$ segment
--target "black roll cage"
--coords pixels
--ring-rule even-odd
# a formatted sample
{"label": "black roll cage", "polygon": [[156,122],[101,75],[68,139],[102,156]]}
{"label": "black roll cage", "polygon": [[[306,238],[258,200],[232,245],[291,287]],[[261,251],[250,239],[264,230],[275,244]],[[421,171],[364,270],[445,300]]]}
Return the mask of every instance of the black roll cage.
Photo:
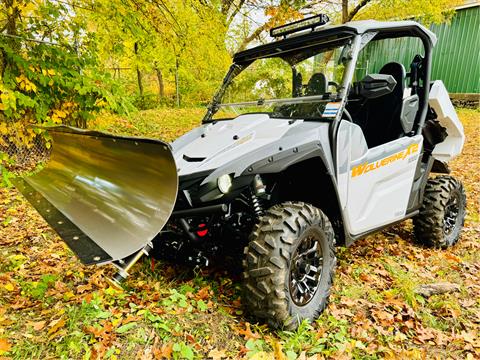
{"label": "black roll cage", "polygon": [[[220,87],[214,96],[203,119],[203,123],[211,122],[213,114],[217,111],[222,98],[231,80],[247,67],[254,61],[258,59],[273,57],[290,52],[296,51],[324,43],[330,43],[332,46],[344,42],[346,37],[354,38],[361,37],[361,46],[357,50],[357,55],[365,45],[372,41],[391,38],[412,37],[420,38],[424,47],[423,72],[423,90],[420,96],[420,110],[417,115],[415,133],[420,134],[424,125],[428,109],[428,103],[431,66],[432,62],[431,57],[435,39],[427,30],[417,23],[411,22],[386,23],[390,26],[385,26],[380,22],[378,27],[372,26],[363,31],[359,31],[359,26],[349,23],[324,29],[302,32],[283,39],[242,51],[234,55],[232,64]],[[343,107],[332,126],[332,135],[336,133],[343,111]],[[348,89],[343,89],[347,95]]]}

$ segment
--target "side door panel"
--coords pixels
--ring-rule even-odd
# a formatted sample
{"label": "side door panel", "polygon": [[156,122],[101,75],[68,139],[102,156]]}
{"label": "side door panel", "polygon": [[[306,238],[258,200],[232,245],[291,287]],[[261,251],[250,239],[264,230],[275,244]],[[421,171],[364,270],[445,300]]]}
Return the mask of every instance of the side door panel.
{"label": "side door panel", "polygon": [[341,121],[337,137],[337,176],[342,206],[347,227],[352,235],[357,235],[384,225],[400,220],[405,216],[413,182],[417,163],[422,145],[423,136],[405,137],[368,149],[362,130],[359,126],[347,121]]}

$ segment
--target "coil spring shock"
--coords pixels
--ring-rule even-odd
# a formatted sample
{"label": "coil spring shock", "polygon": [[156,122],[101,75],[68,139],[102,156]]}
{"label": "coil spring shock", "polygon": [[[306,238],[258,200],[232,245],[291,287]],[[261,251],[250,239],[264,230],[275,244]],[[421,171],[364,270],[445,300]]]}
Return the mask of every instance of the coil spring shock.
{"label": "coil spring shock", "polygon": [[252,193],[251,196],[251,204],[253,209],[255,213],[258,217],[262,216],[264,213],[263,203],[262,201],[256,194]]}

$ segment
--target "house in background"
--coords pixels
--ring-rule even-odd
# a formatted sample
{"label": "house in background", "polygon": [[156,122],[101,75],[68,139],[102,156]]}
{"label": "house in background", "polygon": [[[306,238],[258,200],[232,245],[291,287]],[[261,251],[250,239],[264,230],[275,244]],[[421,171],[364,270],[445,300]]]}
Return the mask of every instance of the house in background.
{"label": "house in background", "polygon": [[457,102],[471,102],[478,106],[480,98],[480,1],[476,1],[456,8],[456,12],[450,24],[431,25],[430,29],[438,36],[438,42],[433,51],[433,55],[432,80],[439,79],[443,80],[452,98]]}
{"label": "house in background", "polygon": [[[431,81],[441,79],[447,88],[454,103],[458,105],[479,106],[480,98],[480,1],[468,1],[463,5],[455,8],[456,12],[450,22],[437,25],[430,26],[430,30],[437,35],[438,41],[433,50]],[[410,38],[406,40],[392,39],[370,43],[363,51],[359,60],[360,65],[357,69],[357,79],[368,73],[378,72],[382,66],[393,59],[402,63],[408,73],[413,57],[417,54],[422,54],[423,47],[418,38]]]}

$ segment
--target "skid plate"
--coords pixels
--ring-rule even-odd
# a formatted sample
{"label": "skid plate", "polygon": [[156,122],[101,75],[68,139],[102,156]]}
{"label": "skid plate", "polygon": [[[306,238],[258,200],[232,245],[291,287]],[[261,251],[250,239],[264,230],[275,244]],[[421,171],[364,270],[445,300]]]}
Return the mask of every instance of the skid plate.
{"label": "skid plate", "polygon": [[38,173],[15,180],[15,185],[82,261],[86,264],[103,263],[124,258],[140,250],[158,234],[170,217],[176,200],[178,185],[177,169],[169,145],[159,140],[114,136],[102,133],[61,126],[47,129],[53,140],[52,154],[45,168]]}

